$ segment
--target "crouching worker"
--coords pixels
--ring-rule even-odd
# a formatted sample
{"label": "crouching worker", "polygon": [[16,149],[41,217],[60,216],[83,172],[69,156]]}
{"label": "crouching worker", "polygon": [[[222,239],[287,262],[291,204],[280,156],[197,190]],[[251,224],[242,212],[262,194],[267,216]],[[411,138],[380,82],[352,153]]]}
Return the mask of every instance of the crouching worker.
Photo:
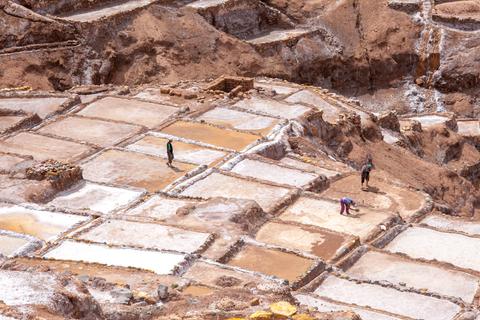
{"label": "crouching worker", "polygon": [[343,215],[344,215],[344,211],[346,215],[350,215],[350,209],[357,211],[359,210],[351,207],[355,207],[356,205],[355,201],[350,198],[346,197],[342,197],[340,201],[341,209],[340,214]]}

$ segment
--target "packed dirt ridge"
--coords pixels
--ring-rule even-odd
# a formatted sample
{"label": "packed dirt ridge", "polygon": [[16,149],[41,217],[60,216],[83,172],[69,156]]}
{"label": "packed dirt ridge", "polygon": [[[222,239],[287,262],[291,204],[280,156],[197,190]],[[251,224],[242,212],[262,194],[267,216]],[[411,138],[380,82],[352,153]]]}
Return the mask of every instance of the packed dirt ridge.
{"label": "packed dirt ridge", "polygon": [[0,319],[214,320],[480,320],[480,123],[479,116],[480,55],[480,1],[474,0],[43,0],[0,0],[0,271]]}

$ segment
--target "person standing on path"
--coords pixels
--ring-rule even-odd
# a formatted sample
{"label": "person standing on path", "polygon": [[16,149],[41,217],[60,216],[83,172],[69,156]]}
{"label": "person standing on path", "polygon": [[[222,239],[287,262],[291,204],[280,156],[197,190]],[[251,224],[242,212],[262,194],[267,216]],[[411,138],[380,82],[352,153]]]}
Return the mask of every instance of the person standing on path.
{"label": "person standing on path", "polygon": [[173,140],[169,139],[166,146],[167,150],[167,154],[168,160],[167,164],[170,168],[172,166],[172,162],[174,158],[174,155],[172,141]]}
{"label": "person standing on path", "polygon": [[362,167],[361,172],[361,189],[364,190],[364,182],[367,190],[369,189],[369,179],[371,170],[374,169],[373,161],[372,160],[371,156],[368,156],[365,165]]}
{"label": "person standing on path", "polygon": [[[344,197],[340,199],[341,210],[339,214],[344,215],[344,211],[347,216],[350,215],[349,209],[350,211],[351,207],[356,205],[355,201],[350,198],[346,197]],[[356,209],[352,208],[352,210],[356,210],[357,211]]]}

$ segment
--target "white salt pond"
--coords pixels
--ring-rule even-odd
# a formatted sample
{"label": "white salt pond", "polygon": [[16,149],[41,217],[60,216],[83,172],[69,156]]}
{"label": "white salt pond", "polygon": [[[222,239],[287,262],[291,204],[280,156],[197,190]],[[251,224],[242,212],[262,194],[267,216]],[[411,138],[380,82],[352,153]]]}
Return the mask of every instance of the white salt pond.
{"label": "white salt pond", "polygon": [[469,274],[454,270],[442,268],[431,264],[421,263],[417,262],[394,255],[373,251],[369,251],[362,258],[347,271],[347,274],[357,279],[376,281],[386,281],[398,285],[402,283],[408,287],[412,287],[418,290],[423,289],[427,289],[431,292],[439,294],[463,299],[466,303],[472,303],[479,286],[478,283],[479,279]]}
{"label": "white salt pond", "polygon": [[116,248],[98,244],[92,244],[67,240],[55,248],[44,255],[45,258],[59,260],[83,261],[89,263],[97,263],[111,266],[130,267],[148,270],[152,271],[158,274],[171,274],[177,266],[185,260],[185,255],[179,254],[123,248]]}
{"label": "white salt pond", "polygon": [[0,206],[0,229],[28,235],[32,236],[45,241],[50,241],[55,240],[58,236],[67,231],[76,225],[84,222],[90,218],[82,216],[37,210],[28,209],[20,206]]}
{"label": "white salt pond", "polygon": [[399,234],[394,240],[385,247],[386,250],[396,253],[402,253],[416,259],[436,260],[444,262],[450,263],[461,268],[471,269],[480,272],[480,256],[479,252],[480,244],[480,238],[475,238],[457,234],[437,231],[426,228],[416,227],[412,227]]}
{"label": "white salt pond", "polygon": [[377,311],[377,312],[364,309],[357,307],[350,306],[338,303],[333,303],[311,295],[299,294],[294,296],[296,297],[301,305],[303,305],[314,308],[317,308],[317,311],[322,312],[343,312],[350,311],[355,313],[359,315],[362,320],[398,320],[401,318],[394,317],[380,312],[382,311]]}
{"label": "white salt pond", "polygon": [[61,193],[53,200],[49,204],[59,207],[77,210],[90,210],[106,214],[110,213],[115,210],[130,203],[142,195],[143,191],[138,190],[124,189],[97,184],[89,182],[84,182],[73,187],[73,188]]}
{"label": "white salt pond", "polygon": [[315,290],[315,294],[338,301],[365,307],[368,306],[378,310],[382,310],[415,319],[434,320],[451,320],[461,309],[461,307],[449,301],[410,292],[405,292],[377,285],[363,283],[359,284],[355,282],[346,280],[332,276],[330,276]]}
{"label": "white salt pond", "polygon": [[296,187],[300,187],[304,186],[318,177],[315,174],[279,166],[269,163],[256,160],[245,159],[236,164],[232,171],[238,174],[249,177],[276,183]]}
{"label": "white salt pond", "polygon": [[421,223],[442,231],[453,231],[462,232],[468,235],[480,236],[480,222],[474,221],[458,218],[448,217],[440,215],[429,215],[422,220]]}
{"label": "white salt pond", "polygon": [[171,250],[186,253],[193,253],[200,249],[209,240],[210,234],[196,232],[150,223],[133,222],[121,220],[109,220],[91,229],[77,237],[78,239],[111,245],[139,247],[146,249],[167,250]]}

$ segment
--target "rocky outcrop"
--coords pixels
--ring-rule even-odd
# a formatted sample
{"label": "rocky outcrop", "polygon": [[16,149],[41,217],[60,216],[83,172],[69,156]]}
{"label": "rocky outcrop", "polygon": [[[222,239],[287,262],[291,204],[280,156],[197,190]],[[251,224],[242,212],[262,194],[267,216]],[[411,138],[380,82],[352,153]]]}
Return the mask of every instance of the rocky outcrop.
{"label": "rocky outcrop", "polygon": [[99,305],[93,298],[83,284],[72,278],[67,276],[59,277],[48,273],[0,270],[0,286],[9,290],[0,290],[0,300],[7,306],[15,308],[20,308],[26,317],[38,315],[37,311],[42,311],[43,314],[73,319],[103,319],[103,315]]}

